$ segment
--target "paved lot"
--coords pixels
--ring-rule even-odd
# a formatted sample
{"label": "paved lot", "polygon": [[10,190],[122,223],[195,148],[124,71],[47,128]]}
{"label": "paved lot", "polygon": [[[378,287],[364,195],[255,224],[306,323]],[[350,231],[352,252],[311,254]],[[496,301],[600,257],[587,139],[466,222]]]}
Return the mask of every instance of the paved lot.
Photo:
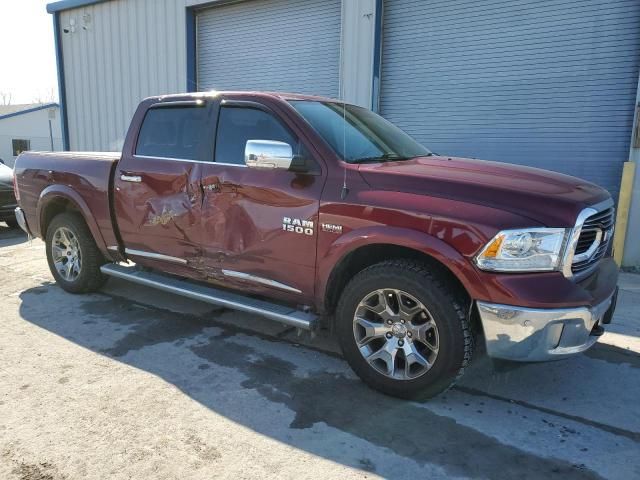
{"label": "paved lot", "polygon": [[596,347],[584,355],[554,364],[496,365],[480,356],[459,386],[428,403],[419,404],[389,399],[362,386],[336,352],[336,344],[326,337],[299,337],[290,329],[256,318],[111,280],[103,293],[83,296],[68,295],[51,282],[41,241],[27,242],[24,236],[0,226],[0,479],[181,478],[391,478],[592,479],[640,479],[640,275],[623,275],[620,303],[615,322]]}

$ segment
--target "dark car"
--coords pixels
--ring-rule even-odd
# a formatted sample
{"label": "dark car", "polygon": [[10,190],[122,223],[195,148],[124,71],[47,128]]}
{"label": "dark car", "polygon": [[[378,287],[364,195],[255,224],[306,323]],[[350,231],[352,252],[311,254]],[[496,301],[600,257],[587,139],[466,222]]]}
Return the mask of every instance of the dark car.
{"label": "dark car", "polygon": [[17,206],[17,204],[13,189],[13,173],[12,169],[5,165],[3,161],[0,158],[0,222],[5,221],[10,227],[14,228],[18,226],[14,211]]}

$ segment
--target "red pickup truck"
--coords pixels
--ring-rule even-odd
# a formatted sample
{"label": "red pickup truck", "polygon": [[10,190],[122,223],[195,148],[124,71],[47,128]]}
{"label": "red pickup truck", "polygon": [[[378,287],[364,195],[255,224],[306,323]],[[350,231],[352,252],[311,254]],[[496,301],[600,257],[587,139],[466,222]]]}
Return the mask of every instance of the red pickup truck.
{"label": "red pickup truck", "polygon": [[477,338],[483,338],[490,357],[519,361],[537,361],[561,358],[590,348],[612,318],[617,291],[617,267],[612,258],[613,200],[605,189],[576,178],[534,168],[434,154],[376,113],[331,99],[290,94],[250,92],[213,92],[154,97],[142,101],[134,116],[121,153],[23,153],[15,164],[17,219],[26,232],[44,239],[51,272],[61,287],[72,293],[96,291],[110,275],[178,294],[249,312],[301,329],[330,328],[337,336],[347,362],[366,383],[388,394],[407,398],[430,397],[448,388],[469,364]]}

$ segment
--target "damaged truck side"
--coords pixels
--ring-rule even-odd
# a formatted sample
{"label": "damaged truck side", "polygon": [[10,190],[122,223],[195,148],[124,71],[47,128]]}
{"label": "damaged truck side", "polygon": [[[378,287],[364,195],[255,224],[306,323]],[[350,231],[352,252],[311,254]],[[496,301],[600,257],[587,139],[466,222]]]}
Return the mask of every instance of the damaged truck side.
{"label": "damaged truck side", "polygon": [[443,156],[432,153],[382,117],[366,109],[325,98],[258,92],[213,92],[156,97],[143,100],[134,116],[121,153],[24,153],[17,159],[15,170],[16,215],[24,231],[45,240],[48,263],[59,286],[72,293],[96,291],[110,275],[188,297],[249,312],[305,330],[326,326],[336,335],[348,363],[367,384],[387,394],[408,398],[433,396],[449,387],[470,363],[477,337],[484,339],[488,356],[517,361],[543,361],[580,353],[594,344],[612,318],[616,298],[617,268],[612,258],[613,202],[607,191],[580,179],[543,170],[500,163]]}

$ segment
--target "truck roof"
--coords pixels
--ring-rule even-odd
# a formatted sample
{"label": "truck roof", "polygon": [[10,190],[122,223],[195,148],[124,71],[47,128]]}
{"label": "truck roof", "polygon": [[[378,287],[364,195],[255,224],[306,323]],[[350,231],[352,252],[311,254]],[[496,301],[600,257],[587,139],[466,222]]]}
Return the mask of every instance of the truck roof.
{"label": "truck roof", "polygon": [[261,97],[278,98],[284,100],[307,100],[327,102],[338,103],[343,103],[342,100],[327,97],[294,93],[284,92],[256,91],[220,91],[213,90],[209,91],[195,92],[163,95],[149,97],[144,100],[154,100],[159,101],[167,99],[183,100],[187,99],[197,99],[210,96],[214,97],[219,95],[226,96],[226,95],[238,97]]}

